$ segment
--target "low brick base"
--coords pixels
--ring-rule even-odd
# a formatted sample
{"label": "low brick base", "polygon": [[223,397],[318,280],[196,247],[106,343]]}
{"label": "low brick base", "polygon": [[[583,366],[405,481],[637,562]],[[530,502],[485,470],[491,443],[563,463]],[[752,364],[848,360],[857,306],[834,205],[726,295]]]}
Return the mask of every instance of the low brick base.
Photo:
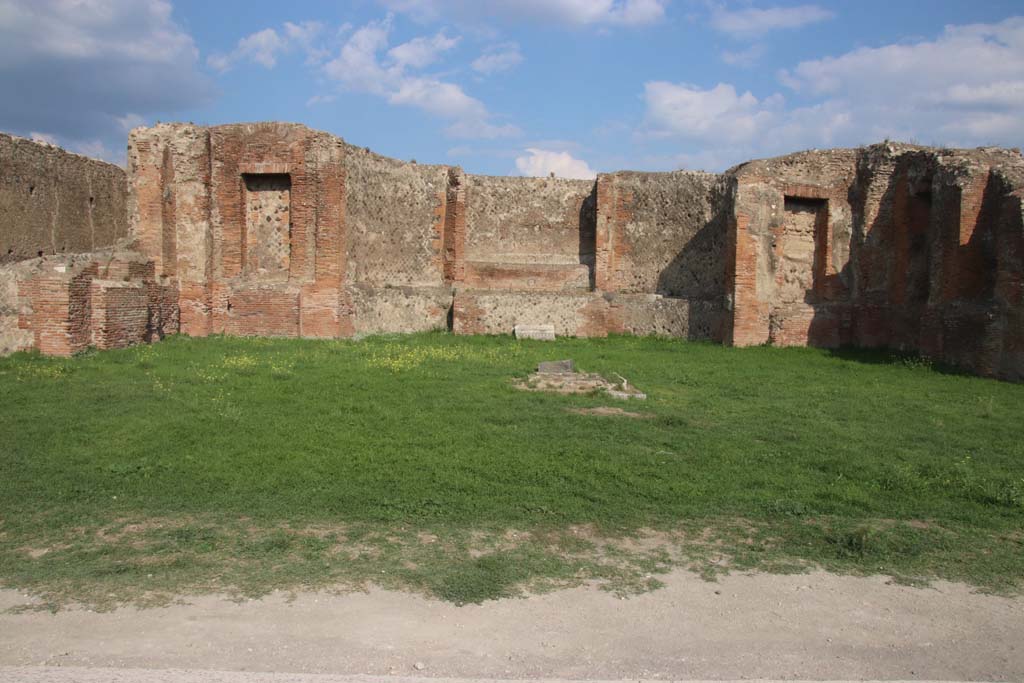
{"label": "low brick base", "polygon": [[35,348],[45,355],[70,356],[91,346],[103,349],[120,348],[157,339],[178,331],[178,288],[156,282],[151,263],[121,259],[111,259],[100,262],[55,263],[49,269],[19,283],[19,326],[33,334]]}

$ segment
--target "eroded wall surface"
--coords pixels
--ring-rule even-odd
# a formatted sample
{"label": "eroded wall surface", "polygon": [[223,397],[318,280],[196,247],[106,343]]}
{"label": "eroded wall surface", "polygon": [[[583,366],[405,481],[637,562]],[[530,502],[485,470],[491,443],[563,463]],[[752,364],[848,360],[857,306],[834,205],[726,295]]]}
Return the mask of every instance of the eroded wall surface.
{"label": "eroded wall surface", "polygon": [[[653,334],[751,344],[886,347],[913,350],[984,375],[1024,380],[1024,319],[1022,297],[1024,162],[1013,149],[945,150],[887,144],[852,150],[815,151],[750,162],[720,175],[688,172],[600,174],[596,181],[472,176],[455,167],[401,163],[297,124],[256,123],[208,127],[172,123],[134,130],[129,139],[126,243],[102,253],[81,242],[83,255],[37,257],[0,266],[0,351],[29,347],[66,355],[91,345],[106,348],[155,339],[169,333],[333,337],[447,328],[461,334],[508,333],[519,324],[551,324],[561,335]],[[82,158],[58,159],[48,146],[23,154],[21,143],[5,148],[9,167],[37,158],[32,172],[55,183]],[[16,240],[29,241],[54,220],[49,203],[39,203]],[[88,235],[119,236],[118,216],[104,216]],[[0,213],[25,212],[24,197],[0,193]],[[23,185],[29,171],[21,170],[4,188]]]}
{"label": "eroded wall surface", "polygon": [[730,185],[721,176],[699,173],[622,173],[599,175],[596,182],[549,179],[466,177],[465,275],[456,294],[452,328],[458,333],[496,333],[509,331],[516,324],[552,324],[559,335],[600,336],[612,333],[660,334],[698,339],[720,339],[724,329],[727,207]]}
{"label": "eroded wall surface", "polygon": [[346,191],[347,260],[349,266],[345,282],[377,286],[438,286],[443,283],[442,242],[448,186],[448,167],[411,164],[380,156],[365,149],[345,145]]}
{"label": "eroded wall surface", "polygon": [[196,336],[214,333],[254,335],[330,337],[351,334],[351,308],[341,287],[347,267],[345,220],[345,150],[341,139],[292,124],[262,123],[202,128],[185,124],[169,124],[133,131],[129,140],[132,236],[141,251],[153,258],[157,274],[175,281],[180,291],[181,331]]}
{"label": "eroded wall surface", "polygon": [[153,262],[141,254],[120,249],[84,254],[46,256],[0,267],[0,297],[18,302],[16,315],[0,317],[0,353],[34,348],[47,355],[69,356],[91,348],[108,349],[155,341],[178,331],[178,292],[173,283],[156,276]]}
{"label": "eroded wall surface", "polygon": [[599,176],[597,190],[598,213],[597,248],[601,274],[597,286],[601,290],[628,292],[655,292],[668,296],[704,299],[720,299],[725,291],[725,281],[727,216],[726,211],[730,188],[728,180],[722,176],[704,173],[679,171],[670,173],[621,172]]}
{"label": "eroded wall surface", "polygon": [[1024,359],[1021,354],[1021,197],[1024,169],[1019,152],[998,149],[942,150],[887,144],[858,149],[809,152],[745,164],[731,173],[737,180],[729,270],[734,308],[727,340],[739,346],[752,344],[885,347],[921,352],[930,358],[982,374],[1018,380],[1024,378]]}
{"label": "eroded wall surface", "polygon": [[127,235],[127,182],[124,170],[118,166],[67,152],[57,147],[0,133],[0,264],[10,263],[40,256],[86,252],[108,247]]}
{"label": "eroded wall surface", "polygon": [[[127,237],[127,183],[125,171],[118,166],[67,152],[55,146],[0,134],[0,355],[38,346],[38,338],[28,320],[22,320],[22,291],[25,282],[75,268],[78,263],[89,261],[94,252],[111,249]],[[88,324],[81,324],[78,337],[92,337]]]}
{"label": "eroded wall surface", "polygon": [[578,292],[592,290],[596,212],[593,181],[545,178],[466,176],[465,274],[463,280],[467,287],[516,291],[550,291]]}
{"label": "eroded wall surface", "polygon": [[614,265],[621,280],[634,266],[643,276],[605,293],[645,294],[616,302],[595,293],[605,265],[595,257],[601,181],[471,176],[454,167],[421,165],[389,159],[302,126],[270,123],[202,128],[174,123],[133,131],[129,145],[132,235],[141,252],[153,255],[157,274],[175,281],[181,293],[181,331],[191,334],[225,333],[284,336],[333,336],[450,327],[457,332],[510,332],[516,324],[548,321],[567,333],[591,336],[619,332],[657,333],[720,339],[722,305],[725,298],[721,200],[726,184],[708,174],[635,174],[614,179],[615,186],[637,180],[630,220],[614,225],[616,238],[636,251]]}

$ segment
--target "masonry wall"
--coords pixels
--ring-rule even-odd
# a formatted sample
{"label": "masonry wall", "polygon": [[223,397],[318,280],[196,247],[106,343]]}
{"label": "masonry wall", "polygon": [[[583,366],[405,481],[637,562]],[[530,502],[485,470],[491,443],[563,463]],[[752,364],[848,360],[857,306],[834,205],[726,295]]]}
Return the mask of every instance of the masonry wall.
{"label": "masonry wall", "polygon": [[346,145],[345,166],[347,173],[345,202],[348,243],[347,260],[350,265],[346,277],[347,283],[379,286],[440,286],[443,282],[443,238],[449,171],[445,166],[411,164],[377,155],[365,149]]}
{"label": "masonry wall", "polygon": [[336,137],[293,124],[261,123],[200,128],[179,123],[132,131],[129,146],[132,236],[140,250],[153,258],[159,275],[172,279],[180,290],[181,330],[194,335],[222,332],[245,335],[302,336],[336,336],[352,333],[351,306],[345,301],[342,287],[347,265],[344,143]]}
{"label": "masonry wall", "polygon": [[118,166],[67,152],[57,147],[0,133],[0,264],[42,256],[91,251],[110,246],[127,235],[127,216],[126,207],[127,187],[125,171]]}
{"label": "masonry wall", "polygon": [[127,236],[127,182],[124,170],[115,165],[67,152],[58,147],[0,133],[0,354],[34,347],[36,338],[32,330],[21,323],[22,302],[19,293],[22,283],[49,272],[55,267],[66,268],[89,258],[79,255],[113,247]]}
{"label": "masonry wall", "polygon": [[597,186],[597,235],[598,289],[631,293],[656,292],[667,296],[721,300],[725,294],[727,215],[726,209],[730,189],[726,178],[713,174],[680,171],[671,173],[618,172],[599,176]]}
{"label": "masonry wall", "polygon": [[189,124],[161,124],[151,128],[134,129],[128,138],[128,172],[130,183],[128,210],[130,232],[135,247],[154,260],[155,274],[174,278],[180,291],[180,315],[182,331],[193,336],[204,336],[212,331],[211,302],[211,283],[216,245],[212,234],[211,197],[210,137],[207,129]]}
{"label": "masonry wall", "polygon": [[153,262],[141,255],[123,250],[43,257],[0,268],[0,281],[6,280],[6,275],[14,274],[18,305],[17,320],[18,337],[0,335],[0,341],[9,346],[6,351],[34,348],[47,355],[69,356],[91,347],[103,349],[120,348],[139,343],[155,341],[178,331],[178,292],[174,284],[156,279]]}
{"label": "masonry wall", "polygon": [[35,344],[34,333],[20,322],[22,303],[20,296],[20,287],[22,282],[32,279],[52,267],[49,261],[58,260],[73,259],[75,255],[67,257],[40,257],[0,265],[0,355],[4,355],[17,351],[31,349]]}
{"label": "masonry wall", "polygon": [[906,145],[878,145],[858,150],[811,152],[746,164],[733,171],[737,184],[730,266],[734,307],[728,339],[737,346],[755,344],[884,347],[920,352],[930,358],[981,374],[1019,380],[1024,374],[1019,345],[1021,258],[1020,196],[1024,174],[1019,153],[1006,150],[934,150]]}
{"label": "masonry wall", "polygon": [[809,152],[776,159],[751,162],[731,171],[736,183],[731,232],[728,275],[733,291],[733,315],[727,340],[737,345],[773,344],[838,346],[850,340],[849,302],[855,279],[849,265],[854,220],[849,195],[857,173],[857,150],[837,150],[819,153]]}
{"label": "masonry wall", "polygon": [[[0,164],[11,171],[0,180],[1,237],[16,245],[36,245],[48,235],[51,253],[62,225],[77,253],[34,255],[27,246],[10,247],[8,263],[0,263],[0,352],[32,347],[63,356],[90,346],[110,348],[157,339],[169,333],[331,337],[449,328],[458,334],[509,333],[519,324],[552,324],[560,335],[654,334],[749,344],[885,347],[912,350],[983,375],[1024,380],[1024,160],[1011,149],[945,150],[888,144],[853,150],[814,151],[746,163],[721,175],[685,172],[601,174],[596,181],[472,176],[455,167],[422,165],[391,160],[299,124],[257,123],[209,127],[168,123],[131,132],[128,153],[129,192],[116,216],[118,169],[26,141],[0,137]],[[27,194],[42,201],[26,204],[23,185],[30,176],[40,179]],[[125,237],[116,247],[96,251],[95,243]],[[110,175],[109,203],[96,188]]]}

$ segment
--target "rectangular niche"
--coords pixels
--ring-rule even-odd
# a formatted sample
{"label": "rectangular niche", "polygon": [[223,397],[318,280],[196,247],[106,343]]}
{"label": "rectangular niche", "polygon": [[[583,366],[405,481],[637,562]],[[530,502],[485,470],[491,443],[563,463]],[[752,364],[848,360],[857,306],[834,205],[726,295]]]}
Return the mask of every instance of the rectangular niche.
{"label": "rectangular niche", "polygon": [[245,275],[265,279],[287,279],[289,271],[291,247],[291,221],[290,212],[291,180],[289,174],[243,174],[245,200],[245,230],[243,238],[244,270]]}
{"label": "rectangular niche", "polygon": [[828,249],[828,205],[825,199],[786,196],[784,200],[784,222],[780,243],[777,247],[780,258],[778,281],[782,300],[789,303],[808,302],[825,283]]}

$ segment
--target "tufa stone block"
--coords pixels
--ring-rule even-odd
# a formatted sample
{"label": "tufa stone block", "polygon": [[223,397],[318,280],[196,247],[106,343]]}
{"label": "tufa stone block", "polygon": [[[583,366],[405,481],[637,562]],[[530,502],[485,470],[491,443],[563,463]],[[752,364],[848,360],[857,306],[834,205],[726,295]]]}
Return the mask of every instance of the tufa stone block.
{"label": "tufa stone block", "polygon": [[541,324],[539,325],[517,325],[513,328],[516,339],[530,339],[548,341],[555,341],[555,329],[553,324]]}
{"label": "tufa stone block", "polygon": [[557,361],[544,361],[539,363],[537,372],[543,374],[570,374],[575,372],[574,362],[570,359]]}

